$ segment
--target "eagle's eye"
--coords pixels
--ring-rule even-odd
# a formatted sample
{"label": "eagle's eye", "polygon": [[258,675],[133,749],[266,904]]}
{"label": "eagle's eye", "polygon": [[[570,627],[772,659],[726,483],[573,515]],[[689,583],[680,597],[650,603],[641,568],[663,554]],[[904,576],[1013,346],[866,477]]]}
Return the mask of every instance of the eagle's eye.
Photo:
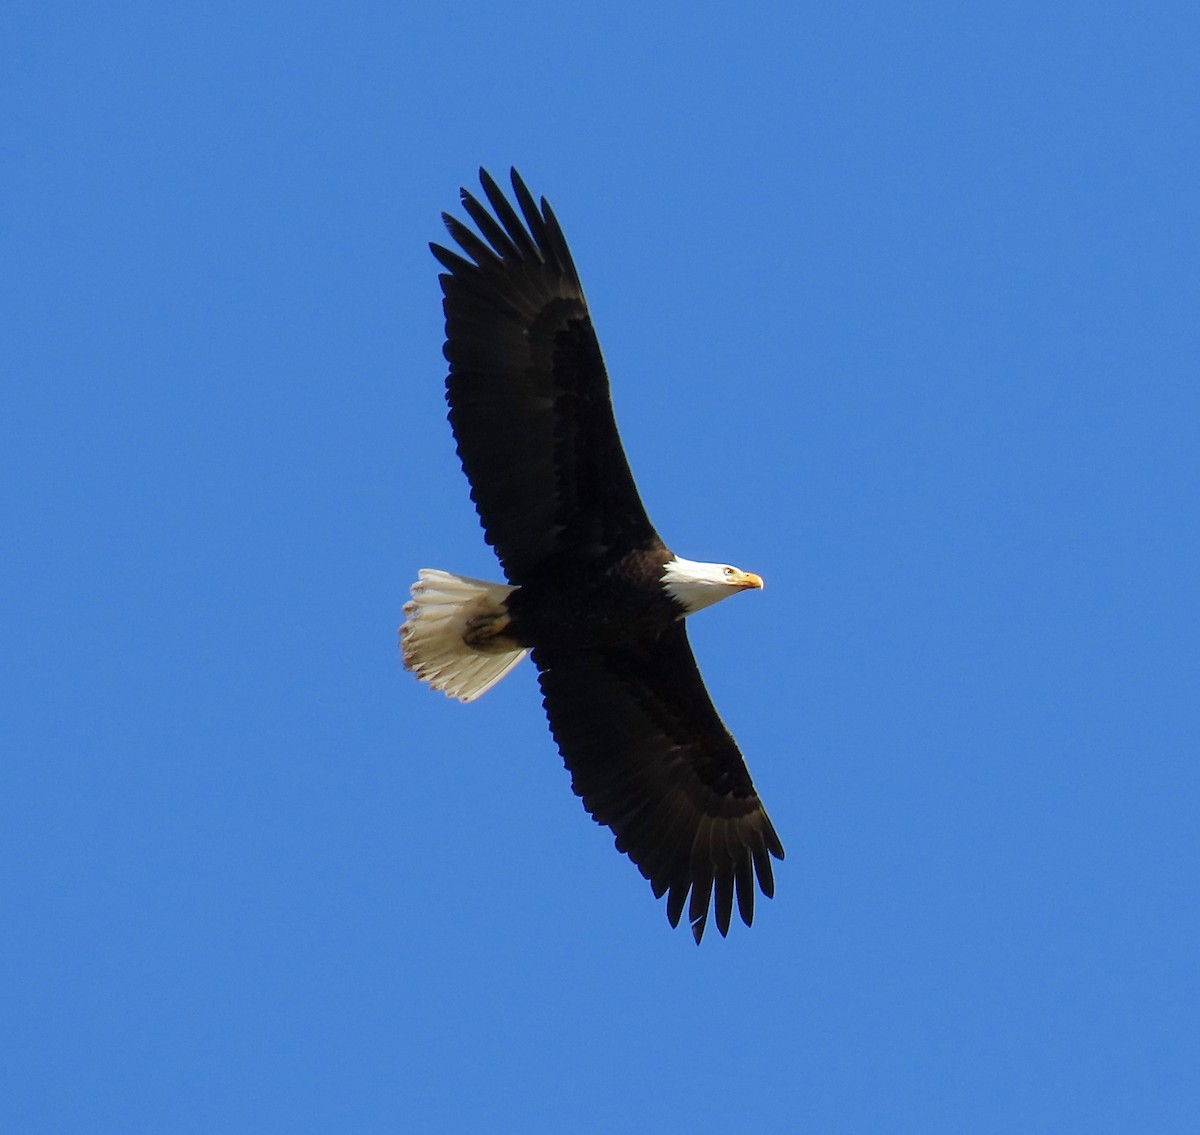
{"label": "eagle's eye", "polygon": [[726,566],[723,570],[725,577],[731,577],[734,573],[734,569],[730,566]]}

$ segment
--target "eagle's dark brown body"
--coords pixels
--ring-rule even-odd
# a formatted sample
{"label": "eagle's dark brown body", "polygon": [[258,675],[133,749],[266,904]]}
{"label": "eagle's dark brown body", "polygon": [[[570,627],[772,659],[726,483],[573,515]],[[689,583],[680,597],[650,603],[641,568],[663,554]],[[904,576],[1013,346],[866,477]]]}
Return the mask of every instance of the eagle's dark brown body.
{"label": "eagle's dark brown body", "polygon": [[513,593],[506,604],[514,622],[506,634],[524,646],[545,651],[602,648],[624,648],[652,644],[684,619],[685,611],[662,587],[646,587],[647,579],[659,579],[671,553],[664,547],[633,550],[601,570],[592,564],[573,565],[561,562],[558,570],[533,576]]}

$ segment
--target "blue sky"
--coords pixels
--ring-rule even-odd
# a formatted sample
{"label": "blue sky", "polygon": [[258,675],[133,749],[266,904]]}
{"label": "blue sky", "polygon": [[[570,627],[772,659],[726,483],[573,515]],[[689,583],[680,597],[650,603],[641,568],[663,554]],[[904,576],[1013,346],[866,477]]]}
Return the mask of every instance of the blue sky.
{"label": "blue sky", "polygon": [[[9,5],[4,13],[2,453],[4,709],[0,773],[1,1127],[16,1132],[789,1131],[793,1132],[1192,1132],[1199,1104],[1197,597],[1200,18],[1191,4],[1013,4],[481,5]],[[511,162],[554,204],[576,256],[613,378],[618,418],[650,515],[678,553],[758,570],[768,586],[696,617],[691,632],[711,693],[741,745],[789,855],[754,925],[694,947],[571,794],[527,667],[466,708],[424,689],[400,668],[394,629],[419,566],[494,577],[443,417],[440,296],[427,244],[481,163],[501,174]]]}

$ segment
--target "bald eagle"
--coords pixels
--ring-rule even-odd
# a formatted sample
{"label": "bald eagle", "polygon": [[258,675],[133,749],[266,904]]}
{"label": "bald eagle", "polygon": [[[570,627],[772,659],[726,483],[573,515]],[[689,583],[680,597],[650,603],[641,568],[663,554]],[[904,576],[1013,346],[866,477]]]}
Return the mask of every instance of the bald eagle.
{"label": "bald eagle", "polygon": [[770,856],[783,859],[784,849],[757,795],[741,753],[707,695],[685,631],[684,617],[738,592],[763,587],[761,577],[725,564],[691,561],[671,552],[656,532],[642,504],[615,426],[608,377],[576,270],[558,222],[544,198],[537,204],[514,168],[510,176],[519,214],[487,172],[479,176],[490,210],[464,188],[461,203],[481,235],[446,213],[442,220],[464,255],[436,244],[429,246],[441,265],[449,419],[487,541],[499,557],[507,583],[494,583],[430,569],[420,570],[400,633],[404,665],[433,687],[466,702],[481,696],[532,651],[552,733],[586,811],[615,834],[615,846],[636,864],[676,927],[686,905],[694,939],[700,943],[711,903],[720,935],[728,933],[734,897],[744,923],[752,924],[755,880],[767,898],[775,891]]}

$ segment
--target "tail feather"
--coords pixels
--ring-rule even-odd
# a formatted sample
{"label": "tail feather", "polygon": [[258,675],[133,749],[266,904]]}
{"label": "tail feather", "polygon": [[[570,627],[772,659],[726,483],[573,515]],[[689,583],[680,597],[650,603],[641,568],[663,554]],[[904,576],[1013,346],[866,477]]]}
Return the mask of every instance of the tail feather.
{"label": "tail feather", "polygon": [[484,649],[465,640],[469,625],[506,615],[505,601],[515,588],[432,569],[422,569],[412,588],[412,599],[403,607],[406,620],[400,629],[400,643],[405,667],[432,687],[464,702],[473,701],[491,688],[529,652],[499,636],[489,641]]}

